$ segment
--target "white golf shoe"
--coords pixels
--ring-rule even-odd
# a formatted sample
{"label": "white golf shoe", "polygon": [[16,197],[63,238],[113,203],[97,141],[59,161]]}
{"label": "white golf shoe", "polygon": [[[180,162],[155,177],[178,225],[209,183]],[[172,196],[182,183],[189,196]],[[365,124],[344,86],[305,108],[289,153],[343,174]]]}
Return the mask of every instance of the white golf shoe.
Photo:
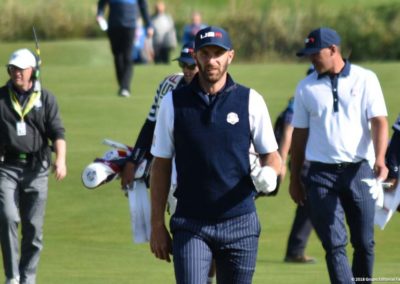
{"label": "white golf shoe", "polygon": [[20,284],[19,279],[13,278],[11,279],[7,279],[5,283],[6,284],[19,284],[19,282]]}
{"label": "white golf shoe", "polygon": [[131,94],[130,93],[127,89],[121,89],[119,93],[119,96],[124,97],[130,97]]}

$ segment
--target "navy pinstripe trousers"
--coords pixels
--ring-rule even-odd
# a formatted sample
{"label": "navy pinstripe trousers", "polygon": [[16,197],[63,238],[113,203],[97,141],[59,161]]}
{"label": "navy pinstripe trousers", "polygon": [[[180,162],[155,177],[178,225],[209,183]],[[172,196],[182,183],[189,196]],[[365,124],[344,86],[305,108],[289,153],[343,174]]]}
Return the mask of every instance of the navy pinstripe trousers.
{"label": "navy pinstripe trousers", "polygon": [[173,254],[176,282],[179,284],[205,284],[207,281],[208,274],[212,259],[214,258],[216,263],[217,279],[217,284],[251,283],[255,268],[257,255],[259,237],[261,228],[256,212],[220,221],[206,221],[181,217],[172,217],[170,223],[171,232],[173,236]]}
{"label": "navy pinstripe trousers", "polygon": [[[369,188],[361,179],[374,177],[373,172],[367,161],[340,166],[312,162],[308,175],[303,179],[307,193],[310,209],[311,220],[326,252],[326,261],[331,283],[354,283],[354,278],[372,278],[374,258],[374,224],[375,202],[369,192]],[[354,249],[353,260],[351,269],[346,253],[347,235],[345,219],[349,228],[351,243]],[[369,280],[361,283],[370,283]]]}

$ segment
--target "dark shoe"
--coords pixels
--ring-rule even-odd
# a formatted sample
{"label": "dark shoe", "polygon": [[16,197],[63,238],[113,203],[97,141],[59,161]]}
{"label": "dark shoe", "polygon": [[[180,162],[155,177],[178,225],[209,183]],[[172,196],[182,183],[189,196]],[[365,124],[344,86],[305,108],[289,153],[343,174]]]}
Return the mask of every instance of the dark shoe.
{"label": "dark shoe", "polygon": [[299,255],[301,256],[286,256],[284,260],[284,262],[289,263],[293,263],[308,264],[312,264],[316,262],[315,258],[309,256],[303,255]]}

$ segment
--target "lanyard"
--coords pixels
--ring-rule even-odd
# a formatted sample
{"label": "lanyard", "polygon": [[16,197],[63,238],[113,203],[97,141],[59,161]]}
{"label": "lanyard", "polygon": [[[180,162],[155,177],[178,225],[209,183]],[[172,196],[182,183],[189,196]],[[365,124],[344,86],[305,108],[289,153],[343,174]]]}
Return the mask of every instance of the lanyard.
{"label": "lanyard", "polygon": [[14,109],[20,117],[23,122],[24,118],[29,112],[40,98],[41,97],[41,93],[40,91],[36,91],[31,94],[27,103],[24,107],[21,107],[21,106],[15,93],[9,87],[9,93],[11,100],[12,105]]}

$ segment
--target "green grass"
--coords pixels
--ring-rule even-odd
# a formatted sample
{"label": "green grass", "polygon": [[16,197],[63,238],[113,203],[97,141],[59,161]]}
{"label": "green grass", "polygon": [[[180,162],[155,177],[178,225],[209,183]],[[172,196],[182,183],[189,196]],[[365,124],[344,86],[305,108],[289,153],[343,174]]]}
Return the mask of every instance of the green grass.
{"label": "green grass", "polygon": [[[109,148],[101,144],[102,138],[111,138],[129,144],[133,142],[146,116],[158,84],[163,77],[178,70],[175,63],[165,66],[136,66],[133,84],[133,96],[127,100],[116,96],[117,89],[109,46],[107,40],[42,42],[41,47],[43,59],[42,73],[44,85],[57,96],[67,131],[68,151],[68,176],[63,182],[57,182],[51,177],[45,228],[45,241],[38,274],[38,283],[53,284],[174,283],[172,265],[155,259],[151,253],[147,244],[133,244],[127,200],[120,191],[118,180],[93,191],[86,190],[81,183],[80,176],[84,167]],[[316,237],[312,235],[307,248],[307,254],[317,257],[318,261],[316,265],[289,265],[282,262],[295,207],[288,194],[286,181],[277,197],[258,199],[257,204],[262,226],[258,259],[254,283],[329,283],[322,248]],[[297,82],[304,76],[308,62],[280,63],[261,62],[256,64],[233,63],[230,74],[240,83],[253,87],[265,97],[272,117],[276,117],[294,91]],[[398,243],[398,233],[400,229],[400,218],[396,215],[384,231],[376,230],[376,254],[375,277],[398,277],[400,249]],[[379,76],[385,95],[389,111],[389,122],[393,122],[399,111],[400,99],[400,81],[397,77],[400,62],[388,63],[371,62],[362,64],[373,69]],[[6,65],[11,50],[22,47],[32,47],[32,43],[0,43],[0,66]],[[5,69],[0,74],[0,82],[6,82],[7,75]],[[3,275],[0,275],[0,284],[4,281]],[[348,252],[351,257],[351,247]]]}

